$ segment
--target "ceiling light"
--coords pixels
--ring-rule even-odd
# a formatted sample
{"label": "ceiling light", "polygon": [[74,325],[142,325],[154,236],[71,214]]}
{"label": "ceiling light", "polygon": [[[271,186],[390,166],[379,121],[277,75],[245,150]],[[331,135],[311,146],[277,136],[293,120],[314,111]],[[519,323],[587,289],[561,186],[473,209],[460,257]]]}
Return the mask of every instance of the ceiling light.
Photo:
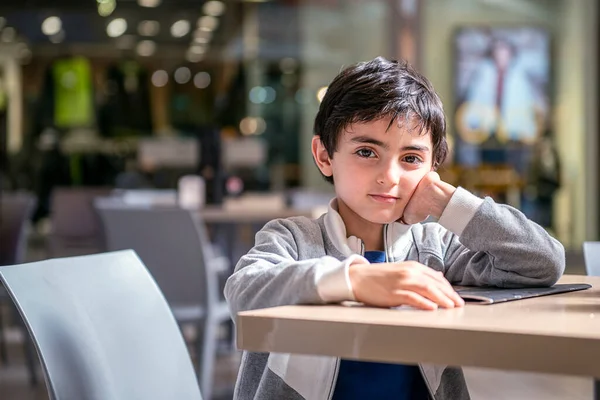
{"label": "ceiling light", "polygon": [[267,98],[267,92],[264,87],[259,86],[255,86],[250,90],[249,95],[249,99],[252,103],[257,104],[263,103]]}
{"label": "ceiling light", "polygon": [[186,20],[179,20],[174,23],[171,27],[170,31],[172,36],[178,38],[182,37],[188,34],[190,30],[190,22]]}
{"label": "ceiling light", "polygon": [[193,54],[204,54],[206,51],[206,47],[198,44],[194,44],[189,48],[189,52]]}
{"label": "ceiling light", "polygon": [[266,98],[265,96],[264,102],[265,104],[269,104],[273,102],[276,98],[276,90],[269,86],[265,86],[264,88],[266,93]]}
{"label": "ceiling light", "polygon": [[196,37],[193,39],[194,43],[202,44],[206,44],[209,43],[210,39],[209,38],[201,37]]}
{"label": "ceiling light", "polygon": [[200,38],[204,38],[210,40],[212,37],[212,32],[208,31],[196,30],[193,35],[194,37],[194,39]]}
{"label": "ceiling light", "polygon": [[222,15],[224,13],[225,9],[225,5],[222,1],[214,0],[210,0],[205,3],[203,7],[203,10],[206,15],[217,17]]}
{"label": "ceiling light", "polygon": [[136,48],[137,53],[141,56],[146,57],[152,56],[155,53],[156,49],[156,44],[154,41],[148,40],[143,40],[138,43],[138,44]]}
{"label": "ceiling light", "polygon": [[152,74],[151,81],[154,86],[159,87],[163,87],[167,85],[169,78],[168,74],[166,71],[162,70],[157,70]]}
{"label": "ceiling light", "polygon": [[98,1],[98,14],[103,17],[107,17],[111,15],[113,13],[116,8],[116,0],[100,0],[102,1]]}
{"label": "ceiling light", "polygon": [[158,6],[161,4],[161,0],[137,0],[138,5],[142,7],[146,7],[153,8]]}
{"label": "ceiling light", "polygon": [[62,22],[60,18],[55,16],[52,16],[45,19],[42,24],[41,27],[42,32],[46,35],[49,36],[57,34],[61,30],[62,26]]}
{"label": "ceiling light", "polygon": [[239,127],[242,134],[246,136],[251,135],[259,135],[263,133],[266,129],[266,122],[263,118],[259,117],[245,117],[240,123]]}
{"label": "ceiling light", "polygon": [[175,71],[174,76],[174,80],[179,84],[184,84],[189,82],[191,78],[191,72],[189,68],[185,67],[180,67]]}
{"label": "ceiling light", "polygon": [[200,17],[197,24],[199,29],[203,31],[214,31],[218,26],[219,25],[219,21],[216,17],[207,15],[206,16]]}
{"label": "ceiling light", "polygon": [[210,85],[211,79],[210,75],[206,72],[199,72],[195,75],[194,80],[194,84],[197,88],[202,89],[206,88]]}
{"label": "ceiling light", "polygon": [[121,18],[117,18],[113,20],[107,25],[106,31],[108,36],[111,37],[118,37],[122,35],[126,32],[127,28],[127,23],[125,19]]}
{"label": "ceiling light", "polygon": [[199,54],[188,51],[186,54],[186,60],[192,63],[197,63],[203,60],[204,58],[204,54]]}
{"label": "ceiling light", "polygon": [[160,29],[160,25],[158,21],[148,20],[144,20],[146,21],[141,21],[138,25],[138,33],[142,36],[146,36],[150,37],[155,36],[159,33]]}

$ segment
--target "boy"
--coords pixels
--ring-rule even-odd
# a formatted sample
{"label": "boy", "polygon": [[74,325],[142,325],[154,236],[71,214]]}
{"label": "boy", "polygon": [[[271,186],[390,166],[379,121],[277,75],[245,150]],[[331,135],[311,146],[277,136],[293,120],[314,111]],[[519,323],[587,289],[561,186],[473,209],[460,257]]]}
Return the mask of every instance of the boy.
{"label": "boy", "polygon": [[[233,316],[240,311],[284,305],[333,303],[352,300],[379,307],[409,306],[426,310],[461,307],[464,303],[450,285],[488,285],[501,287],[550,286],[558,280],[564,269],[564,250],[561,244],[516,209],[484,199],[442,181],[434,170],[443,162],[447,153],[445,119],[441,101],[428,80],[403,63],[378,58],[343,70],[331,83],[316,117],[312,145],[314,160],[325,178],[334,184],[336,197],[330,204],[328,212],[316,220],[301,217],[270,221],[256,236],[255,247],[239,261],[224,290]],[[411,366],[341,360],[330,357],[244,352],[234,398],[239,399],[427,399],[469,399],[461,368],[429,365]],[[439,218],[439,223],[419,224],[428,216]]]}

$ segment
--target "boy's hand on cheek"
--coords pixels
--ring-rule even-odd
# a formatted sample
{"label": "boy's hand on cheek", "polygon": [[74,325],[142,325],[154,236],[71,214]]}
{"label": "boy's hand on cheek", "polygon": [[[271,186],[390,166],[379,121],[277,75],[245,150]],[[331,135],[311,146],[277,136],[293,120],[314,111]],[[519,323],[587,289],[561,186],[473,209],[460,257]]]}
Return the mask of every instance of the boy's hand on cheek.
{"label": "boy's hand on cheek", "polygon": [[455,187],[441,180],[437,172],[432,171],[425,175],[420,181],[408,202],[404,210],[401,221],[407,224],[414,224],[425,220],[428,216],[432,216],[436,218],[440,217],[453,194],[456,189]]}
{"label": "boy's hand on cheek", "polygon": [[440,307],[447,308],[462,307],[464,302],[441,273],[415,261],[406,261],[398,263],[355,264],[350,266],[349,273],[351,283],[356,300],[372,306],[391,307],[406,305],[425,310],[434,310]]}

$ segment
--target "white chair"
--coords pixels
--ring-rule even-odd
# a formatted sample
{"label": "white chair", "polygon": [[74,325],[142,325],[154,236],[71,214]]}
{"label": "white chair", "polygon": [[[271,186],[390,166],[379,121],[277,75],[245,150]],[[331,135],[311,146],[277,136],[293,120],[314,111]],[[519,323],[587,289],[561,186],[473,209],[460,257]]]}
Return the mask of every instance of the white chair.
{"label": "white chair", "polygon": [[202,400],[192,364],[182,336],[162,294],[142,263],[132,250],[120,252],[49,260],[14,266],[0,267],[0,279],[7,289],[25,321],[40,358],[50,399],[68,400],[73,399],[130,399],[161,400],[165,399]]}

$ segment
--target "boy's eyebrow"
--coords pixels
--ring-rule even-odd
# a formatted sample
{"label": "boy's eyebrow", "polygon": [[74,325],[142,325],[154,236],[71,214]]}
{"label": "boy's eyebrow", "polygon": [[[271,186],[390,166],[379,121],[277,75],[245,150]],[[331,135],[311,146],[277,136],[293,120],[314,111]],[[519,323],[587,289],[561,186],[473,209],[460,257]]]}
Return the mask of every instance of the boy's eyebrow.
{"label": "boy's eyebrow", "polygon": [[[351,139],[352,142],[370,144],[380,147],[386,150],[389,150],[389,145],[379,140],[372,138],[368,136],[356,136]],[[417,145],[409,145],[401,148],[402,151],[413,151],[428,152],[431,150],[427,146]]]}
{"label": "boy's eyebrow", "polygon": [[384,148],[385,150],[389,150],[389,146],[385,143],[376,139],[372,138],[368,136],[355,136],[351,138],[352,142],[368,144],[371,144],[380,147]]}
{"label": "boy's eyebrow", "polygon": [[429,152],[430,150],[427,146],[415,145],[411,145],[409,146],[405,146],[401,148],[401,150],[406,151],[412,151]]}

